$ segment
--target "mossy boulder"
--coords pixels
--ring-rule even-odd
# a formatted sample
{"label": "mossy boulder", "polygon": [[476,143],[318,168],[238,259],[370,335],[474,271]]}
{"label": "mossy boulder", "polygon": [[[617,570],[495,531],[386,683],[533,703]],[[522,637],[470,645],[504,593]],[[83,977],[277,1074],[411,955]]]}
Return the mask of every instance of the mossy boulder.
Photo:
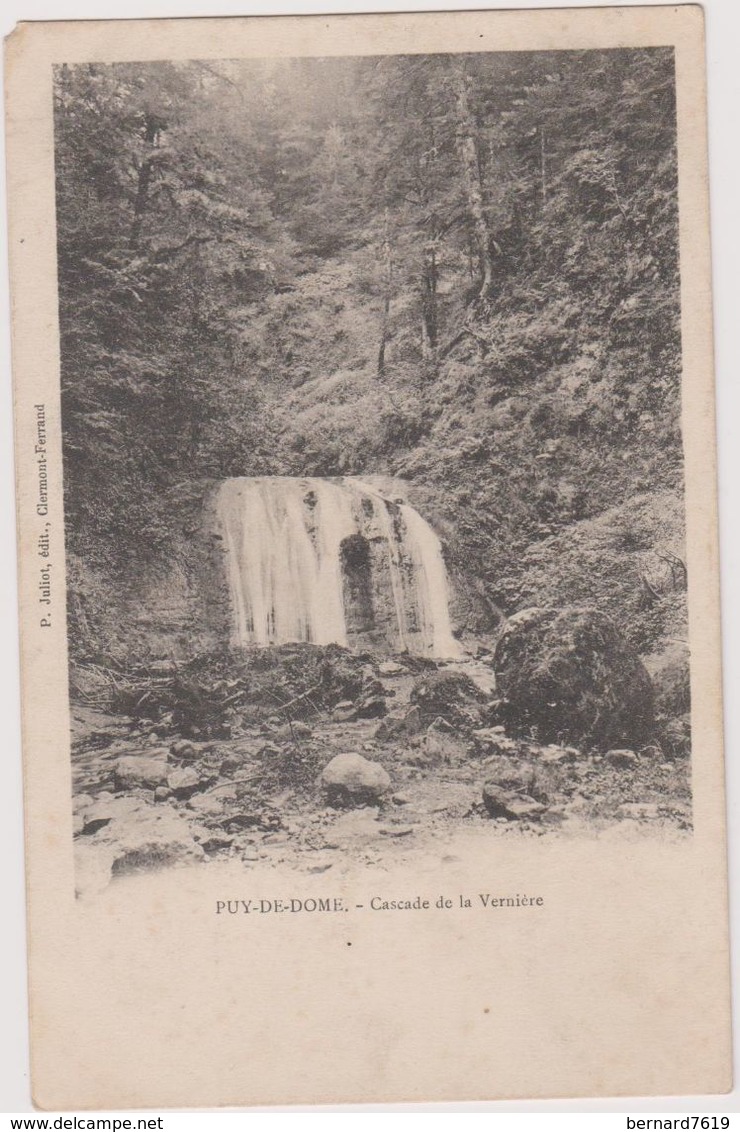
{"label": "mossy boulder", "polygon": [[654,693],[651,679],[643,663],[608,616],[591,607],[570,607],[560,610],[532,608],[517,613],[507,621],[495,647],[493,662],[504,714],[510,728],[533,735],[544,742],[567,742],[604,748],[648,742],[654,732]]}

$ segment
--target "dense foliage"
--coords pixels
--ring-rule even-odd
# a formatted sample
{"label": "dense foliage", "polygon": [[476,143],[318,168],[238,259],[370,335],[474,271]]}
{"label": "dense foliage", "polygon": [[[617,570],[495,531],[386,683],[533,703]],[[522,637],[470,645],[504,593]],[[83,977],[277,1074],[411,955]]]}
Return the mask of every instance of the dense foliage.
{"label": "dense foliage", "polygon": [[506,613],[532,604],[596,603],[614,616],[644,654],[685,635],[681,572],[656,576],[654,555],[681,557],[680,355],[673,52],[646,50],[64,66],[55,73],[56,137],[66,502],[71,552],[113,578],[131,563],[163,555],[184,506],[204,480],[232,475],[388,473],[408,479],[416,504],[444,535],[450,565],[465,568]]}

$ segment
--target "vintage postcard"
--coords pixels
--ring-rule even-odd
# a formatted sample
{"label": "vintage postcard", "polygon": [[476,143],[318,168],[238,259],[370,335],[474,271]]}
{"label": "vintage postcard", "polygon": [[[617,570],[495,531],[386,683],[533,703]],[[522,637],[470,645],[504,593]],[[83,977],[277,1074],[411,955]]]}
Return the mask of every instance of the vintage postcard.
{"label": "vintage postcard", "polygon": [[173,1107],[724,1093],[731,1085],[711,323],[702,10],[691,6],[549,11],[20,24],[7,43],[7,107],[22,642],[33,1096],[40,1108]]}

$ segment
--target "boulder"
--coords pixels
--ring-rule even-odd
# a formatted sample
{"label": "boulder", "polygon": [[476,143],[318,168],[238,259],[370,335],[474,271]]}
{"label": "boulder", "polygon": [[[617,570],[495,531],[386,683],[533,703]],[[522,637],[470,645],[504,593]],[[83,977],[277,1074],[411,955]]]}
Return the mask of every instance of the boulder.
{"label": "boulder", "polygon": [[505,702],[503,709],[509,728],[535,735],[541,741],[587,743],[601,748],[647,741],[654,730],[654,693],[647,670],[608,616],[593,608],[570,607],[560,611],[536,608],[521,611],[506,622],[494,650],[494,665],[498,690]]}
{"label": "boulder", "polygon": [[495,783],[488,782],[483,787],[483,801],[489,815],[493,818],[504,818],[509,821],[520,820],[539,820],[547,807],[528,795],[505,790]]}
{"label": "boulder", "polygon": [[380,675],[389,677],[400,676],[405,674],[407,670],[400,664],[391,660],[382,661],[378,666],[378,671]]}
{"label": "boulder", "polygon": [[126,756],[118,759],[113,767],[114,785],[117,791],[139,788],[155,789],[159,786],[166,785],[169,771],[166,752],[158,757],[154,757],[154,753],[147,752],[146,754]]}
{"label": "boulder", "polygon": [[321,785],[330,801],[359,804],[366,803],[377,803],[390,789],[391,779],[384,767],[356,753],[337,754],[324,768],[320,777]]}

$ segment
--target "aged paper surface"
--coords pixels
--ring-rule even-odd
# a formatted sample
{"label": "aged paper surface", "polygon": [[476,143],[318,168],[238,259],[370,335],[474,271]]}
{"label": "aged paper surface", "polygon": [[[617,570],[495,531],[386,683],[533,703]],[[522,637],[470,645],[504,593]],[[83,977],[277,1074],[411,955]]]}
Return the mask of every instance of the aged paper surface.
{"label": "aged paper surface", "polygon": [[[22,621],[33,1096],[41,1107],[196,1106],[722,1092],[731,1086],[702,12],[697,8],[21,25],[7,43],[9,171]],[[625,240],[622,298],[603,323],[627,327],[607,341],[639,375],[602,384],[583,419],[561,400],[579,406],[611,362],[596,338],[544,344],[548,373],[571,366],[527,417],[543,471],[516,480],[526,454],[505,449],[506,418],[462,419],[460,445],[450,449],[447,500],[434,431],[423,461],[412,408],[465,405],[465,380],[489,386],[487,409],[512,407],[507,379],[542,368],[534,309],[579,318],[592,301],[593,289],[519,297],[516,349],[506,339],[503,285],[542,287],[532,232],[561,233],[578,263]],[[664,443],[665,413],[679,412],[668,377],[673,285],[653,241],[678,200],[682,468],[686,549],[641,508],[665,508],[644,475],[629,515],[576,502],[557,448]],[[536,583],[486,577],[456,525],[471,515],[458,476],[512,481],[509,508],[534,485],[543,490],[531,547],[552,540]],[[550,580],[577,524],[605,518],[633,572],[615,567],[615,590],[628,578],[641,598]],[[654,168],[654,197],[629,194],[629,123],[654,125],[661,77],[675,67],[677,193],[670,146]],[[265,416],[243,444],[202,434],[225,427],[219,397],[255,397],[254,376],[286,402],[305,433],[279,432],[284,464]],[[690,645],[690,745],[682,712],[655,714],[642,675],[662,694],[655,642],[684,645],[668,613],[680,618],[687,583]],[[560,630],[576,657],[580,715],[558,713],[558,656],[548,650],[550,691],[518,704],[542,667],[513,679],[529,634],[557,655]],[[358,317],[372,327],[372,368],[394,431],[373,451]],[[179,346],[201,380],[182,377],[157,328],[159,297],[193,321]],[[321,102],[335,86],[347,101],[388,106],[364,123],[347,161],[348,126]],[[579,525],[576,564],[592,577],[615,550]],[[149,527],[111,500],[110,461],[120,478],[119,498],[150,500]],[[136,541],[171,529],[179,546],[143,561]],[[617,88],[634,109],[627,126],[609,118],[603,92]],[[593,120],[568,122],[566,109],[593,89]],[[303,184],[300,164],[313,160],[306,122],[321,122],[321,149]],[[606,705],[604,679],[582,674],[612,665],[618,702]],[[292,138],[280,99],[306,97]],[[268,182],[233,156],[240,138]],[[174,503],[187,488],[200,517]],[[205,280],[180,296],[177,280]]]}

